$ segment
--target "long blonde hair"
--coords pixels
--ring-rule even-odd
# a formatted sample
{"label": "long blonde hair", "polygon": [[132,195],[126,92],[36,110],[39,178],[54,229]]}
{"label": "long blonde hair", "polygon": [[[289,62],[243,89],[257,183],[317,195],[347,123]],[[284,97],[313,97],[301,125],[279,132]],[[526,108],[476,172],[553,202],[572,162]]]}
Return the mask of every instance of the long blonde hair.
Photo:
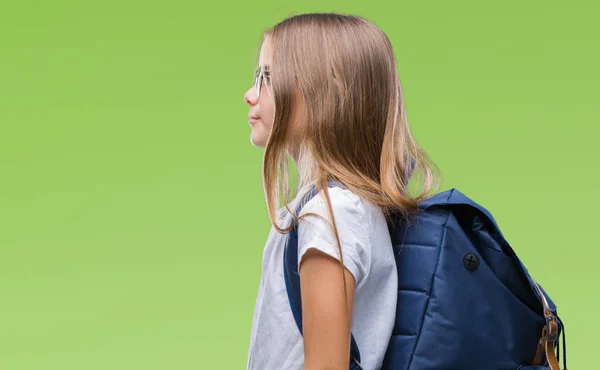
{"label": "long blonde hair", "polygon": [[[263,33],[263,42],[268,38],[272,58],[270,87],[273,93],[275,112],[273,127],[265,147],[262,166],[262,178],[268,213],[272,223],[279,233],[287,233],[305,216],[313,215],[324,219],[320,214],[308,213],[299,217],[289,207],[288,156],[293,149],[297,156],[298,183],[296,190],[312,183],[324,193],[341,257],[341,248],[328,191],[328,180],[340,181],[353,193],[379,206],[387,217],[396,214],[409,215],[416,211],[418,203],[437,188],[439,169],[417,144],[410,131],[395,57],[390,41],[382,30],[362,17],[335,13],[309,13],[289,17]],[[294,115],[301,107],[306,114],[302,126],[302,136],[299,141],[289,135]],[[287,227],[278,226],[278,212],[281,192],[284,197],[285,207],[293,216],[293,223]],[[411,196],[408,187],[409,181],[416,178],[417,195]],[[302,107],[297,106],[298,101],[302,102]]]}

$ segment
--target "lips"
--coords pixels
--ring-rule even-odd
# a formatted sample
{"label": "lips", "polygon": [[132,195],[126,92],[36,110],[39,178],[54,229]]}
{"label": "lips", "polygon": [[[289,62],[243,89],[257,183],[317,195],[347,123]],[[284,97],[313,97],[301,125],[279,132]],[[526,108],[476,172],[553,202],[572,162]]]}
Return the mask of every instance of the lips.
{"label": "lips", "polygon": [[249,118],[253,120],[258,120],[259,118],[259,117],[251,115],[249,115]]}

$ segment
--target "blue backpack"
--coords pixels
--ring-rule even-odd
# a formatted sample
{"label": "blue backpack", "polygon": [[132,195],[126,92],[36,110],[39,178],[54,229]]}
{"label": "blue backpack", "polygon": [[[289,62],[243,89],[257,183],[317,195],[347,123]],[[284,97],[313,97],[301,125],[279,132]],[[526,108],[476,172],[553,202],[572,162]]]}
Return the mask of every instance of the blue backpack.
{"label": "blue backpack", "polygon": [[[464,370],[502,369],[517,370],[559,370],[560,350],[558,338],[562,332],[563,346],[563,368],[566,369],[566,343],[563,324],[557,314],[556,306],[546,293],[532,278],[500,231],[492,215],[485,209],[454,188],[422,201],[415,217],[408,219],[402,216],[390,217],[388,223],[398,271],[398,297],[395,323],[383,364],[382,370]],[[284,255],[284,277],[291,309],[298,328],[302,334],[302,311],[298,265],[297,225],[288,235]],[[350,370],[363,369],[360,364],[360,350],[352,335]],[[296,215],[302,208],[317,192],[314,186],[300,202]],[[329,187],[344,185],[330,181]]]}

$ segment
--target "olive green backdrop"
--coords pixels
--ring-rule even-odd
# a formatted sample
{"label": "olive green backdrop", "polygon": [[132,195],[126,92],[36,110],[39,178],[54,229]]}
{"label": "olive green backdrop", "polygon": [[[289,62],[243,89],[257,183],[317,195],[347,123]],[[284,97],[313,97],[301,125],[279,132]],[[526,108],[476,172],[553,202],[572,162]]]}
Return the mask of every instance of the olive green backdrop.
{"label": "olive green backdrop", "polygon": [[375,22],[389,35],[397,56],[410,122],[418,140],[446,174],[442,190],[456,187],[491,210],[521,258],[558,304],[567,327],[570,369],[594,369],[598,328],[598,224],[599,94],[597,7],[590,2],[520,1],[294,1],[233,2],[168,1],[0,1],[0,370],[172,370],[245,368],[252,313],[260,275],[261,252],[270,227],[260,181],[261,150],[252,146],[243,94],[250,86],[261,31],[294,12],[331,11],[359,14]]}

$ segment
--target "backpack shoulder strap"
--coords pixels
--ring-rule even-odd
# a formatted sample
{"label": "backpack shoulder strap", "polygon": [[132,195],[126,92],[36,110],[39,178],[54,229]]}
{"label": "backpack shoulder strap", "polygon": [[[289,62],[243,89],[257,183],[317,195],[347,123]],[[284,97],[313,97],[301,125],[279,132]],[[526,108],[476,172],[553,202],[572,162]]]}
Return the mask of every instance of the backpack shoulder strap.
{"label": "backpack shoulder strap", "polygon": [[[284,277],[289,303],[297,326],[301,334],[303,333],[302,326],[302,306],[300,284],[300,278],[298,270],[298,231],[297,233],[298,224],[288,234],[284,251],[284,259],[283,263],[284,271]],[[350,370],[362,370],[360,363],[360,351],[353,335],[351,336],[350,361]],[[296,215],[299,215],[302,208],[307,202],[315,196],[317,192],[316,187],[313,186],[303,198],[296,210]],[[330,181],[328,185],[330,187],[338,186],[343,187],[340,183]]]}

